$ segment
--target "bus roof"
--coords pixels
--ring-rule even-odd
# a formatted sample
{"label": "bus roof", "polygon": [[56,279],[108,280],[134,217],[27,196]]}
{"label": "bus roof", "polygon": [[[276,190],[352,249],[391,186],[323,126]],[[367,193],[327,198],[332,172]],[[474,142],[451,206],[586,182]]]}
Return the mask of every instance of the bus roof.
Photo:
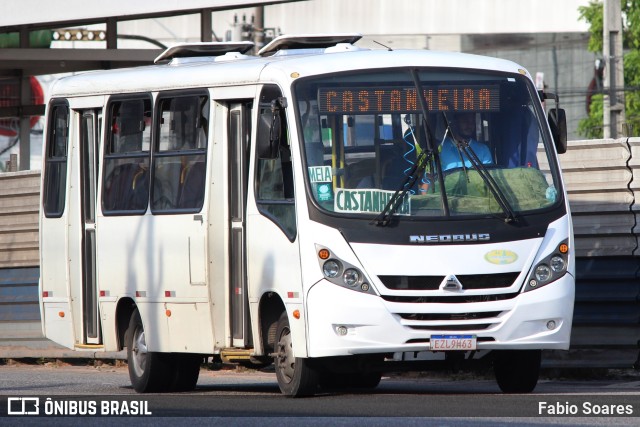
{"label": "bus roof", "polygon": [[157,91],[197,87],[230,86],[266,82],[288,84],[297,78],[343,71],[408,67],[444,67],[501,71],[529,75],[524,68],[508,60],[461,53],[420,50],[371,50],[344,43],[332,47],[319,49],[282,50],[269,57],[248,56],[234,51],[215,57],[177,58],[167,64],[163,64],[124,69],[88,72],[60,79],[52,88],[50,98]]}

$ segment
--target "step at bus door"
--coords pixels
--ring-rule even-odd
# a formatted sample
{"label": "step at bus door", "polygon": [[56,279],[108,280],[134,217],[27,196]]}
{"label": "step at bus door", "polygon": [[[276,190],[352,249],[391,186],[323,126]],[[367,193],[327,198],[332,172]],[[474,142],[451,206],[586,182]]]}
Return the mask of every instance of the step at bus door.
{"label": "step at bus door", "polygon": [[248,168],[250,137],[250,109],[249,104],[237,103],[230,103],[229,108],[228,124],[229,182],[230,249],[229,256],[230,314],[232,346],[237,347],[247,347],[252,345],[250,325],[247,277],[247,266],[245,227],[248,174]]}
{"label": "step at bus door", "polygon": [[85,344],[97,344],[101,343],[96,271],[96,198],[97,188],[99,119],[98,114],[94,111],[82,111],[80,123],[80,170],[81,226],[82,240],[81,247],[82,269],[82,285],[81,289],[83,336]]}

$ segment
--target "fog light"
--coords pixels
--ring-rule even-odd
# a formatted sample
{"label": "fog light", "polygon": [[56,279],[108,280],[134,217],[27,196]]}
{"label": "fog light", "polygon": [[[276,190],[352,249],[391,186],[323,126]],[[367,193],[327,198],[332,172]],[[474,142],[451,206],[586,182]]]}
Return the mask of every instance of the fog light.
{"label": "fog light", "polygon": [[343,326],[338,326],[336,329],[337,334],[341,336],[343,336],[347,335],[348,330],[347,327]]}
{"label": "fog light", "polygon": [[556,322],[553,320],[549,320],[546,325],[549,330],[554,330],[556,327]]}

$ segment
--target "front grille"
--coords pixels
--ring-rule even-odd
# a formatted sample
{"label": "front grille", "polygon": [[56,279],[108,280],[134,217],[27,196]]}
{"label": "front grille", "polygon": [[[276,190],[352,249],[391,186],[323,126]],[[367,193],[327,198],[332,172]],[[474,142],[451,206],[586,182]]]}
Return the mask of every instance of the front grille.
{"label": "front grille", "polygon": [[402,319],[409,320],[428,321],[459,320],[468,320],[492,318],[497,317],[502,311],[493,311],[491,312],[483,312],[461,313],[400,313],[398,314]]}
{"label": "front grille", "polygon": [[441,296],[407,296],[385,295],[380,295],[384,300],[395,303],[467,303],[488,302],[506,300],[515,298],[519,293],[514,293],[481,295],[463,295]]}
{"label": "front grille", "polygon": [[508,288],[514,283],[519,274],[517,271],[512,273],[489,274],[475,275],[457,275],[456,277],[464,289],[487,289]]}
{"label": "front grille", "polygon": [[[405,344],[417,344],[430,343],[430,338],[426,338],[422,339],[423,338],[420,338],[416,339],[411,339],[406,341]],[[495,342],[495,338],[491,337],[477,337],[477,342]]]}
{"label": "front grille", "polygon": [[387,289],[400,290],[437,290],[446,276],[378,276],[378,277]]}
{"label": "front grille", "polygon": [[[438,290],[441,284],[446,277],[442,275],[426,276],[402,276],[384,275],[378,277],[386,288],[394,290]],[[466,275],[456,275],[456,277],[461,284],[463,289],[491,289],[508,288],[514,283],[519,274],[517,271],[510,273],[488,274]]]}
{"label": "front grille", "polygon": [[416,330],[446,331],[462,331],[483,330],[487,329],[492,326],[491,322],[486,324],[477,324],[445,325],[404,325],[410,328]]}

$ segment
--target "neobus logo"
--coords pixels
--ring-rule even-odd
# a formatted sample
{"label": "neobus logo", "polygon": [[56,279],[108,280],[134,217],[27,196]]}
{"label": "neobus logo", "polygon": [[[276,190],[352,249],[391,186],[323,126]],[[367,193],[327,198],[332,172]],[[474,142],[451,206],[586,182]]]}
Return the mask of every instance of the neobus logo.
{"label": "neobus logo", "polygon": [[490,240],[490,233],[473,233],[471,234],[457,234],[435,235],[410,235],[409,238],[410,243],[450,243],[463,242],[486,241]]}

